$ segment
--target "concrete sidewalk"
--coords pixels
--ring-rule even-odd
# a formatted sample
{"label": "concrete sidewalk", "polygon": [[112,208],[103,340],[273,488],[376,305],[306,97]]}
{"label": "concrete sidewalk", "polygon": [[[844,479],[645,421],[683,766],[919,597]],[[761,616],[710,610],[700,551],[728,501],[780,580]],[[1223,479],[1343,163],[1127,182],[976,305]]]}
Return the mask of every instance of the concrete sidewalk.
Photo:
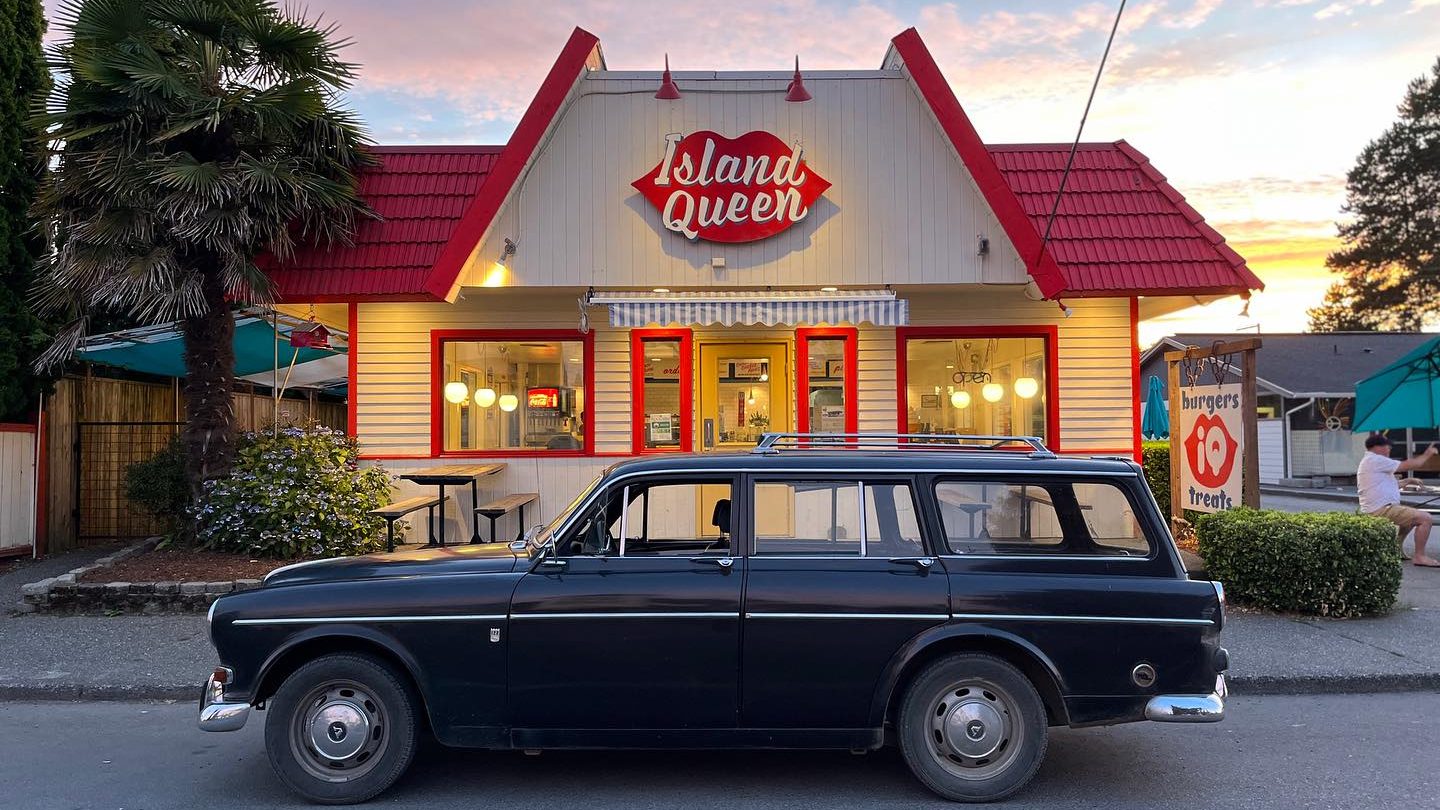
{"label": "concrete sidewalk", "polygon": [[[1228,681],[1235,692],[1245,694],[1289,694],[1440,690],[1440,571],[1415,569],[1406,565],[1398,609],[1383,618],[1352,620],[1297,618],[1231,610],[1221,638],[1233,658]],[[195,699],[202,679],[217,663],[203,616],[168,616],[66,617],[31,615],[0,617],[0,700]],[[62,562],[46,562],[64,571],[79,564],[69,554]],[[0,576],[0,599],[10,586],[12,572]],[[25,579],[45,577],[37,563]]]}

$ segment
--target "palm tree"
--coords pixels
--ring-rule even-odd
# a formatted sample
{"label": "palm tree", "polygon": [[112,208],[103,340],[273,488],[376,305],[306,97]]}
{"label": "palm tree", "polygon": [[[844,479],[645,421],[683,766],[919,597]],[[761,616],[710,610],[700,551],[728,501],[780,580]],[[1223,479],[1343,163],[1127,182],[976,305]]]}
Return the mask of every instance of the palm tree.
{"label": "palm tree", "polygon": [[51,232],[52,248],[41,262],[36,297],[43,310],[65,313],[70,322],[39,362],[49,368],[69,357],[82,342],[90,319],[122,317],[146,324],[179,321],[185,342],[187,422],[184,432],[191,494],[198,499],[205,480],[229,474],[234,448],[232,393],[234,361],[232,305],[272,303],[270,284],[255,262],[262,253],[284,260],[303,241],[342,242],[350,237],[357,218],[370,213],[356,193],[354,172],[369,162],[363,127],[339,101],[356,68],[338,57],[347,41],[333,38],[334,30],[266,0],[65,0],[58,15],[63,38],[49,53],[55,88],[38,118],[52,153],[51,170],[37,195],[36,216]]}

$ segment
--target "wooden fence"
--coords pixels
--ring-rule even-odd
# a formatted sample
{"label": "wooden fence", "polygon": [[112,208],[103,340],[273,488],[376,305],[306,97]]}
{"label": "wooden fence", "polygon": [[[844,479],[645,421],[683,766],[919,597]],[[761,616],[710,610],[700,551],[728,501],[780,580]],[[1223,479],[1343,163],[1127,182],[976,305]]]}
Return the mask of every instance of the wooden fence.
{"label": "wooden fence", "polygon": [[[150,456],[164,441],[130,447],[95,445],[96,438],[87,437],[87,446],[81,449],[82,423],[130,424],[144,430],[147,436],[185,419],[183,394],[178,381],[167,384],[89,376],[61,378],[45,405],[45,514],[42,553],[52,553],[109,541],[149,527],[149,523],[135,516],[124,495],[124,466]],[[347,411],[344,403],[321,400],[311,395],[300,398],[287,397],[280,402],[278,422],[285,425],[312,421],[343,429]],[[237,392],[235,399],[236,424],[240,430],[258,430],[276,422],[273,399],[261,388],[254,392]],[[127,441],[122,430],[97,434],[99,442],[121,443]],[[87,514],[81,531],[81,510]]]}

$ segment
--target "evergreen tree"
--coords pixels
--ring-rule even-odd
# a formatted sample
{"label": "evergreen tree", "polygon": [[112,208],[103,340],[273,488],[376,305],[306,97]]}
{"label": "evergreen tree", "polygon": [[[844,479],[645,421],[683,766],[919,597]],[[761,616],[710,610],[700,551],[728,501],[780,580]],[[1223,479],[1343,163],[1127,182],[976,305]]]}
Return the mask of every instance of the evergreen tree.
{"label": "evergreen tree", "polygon": [[33,312],[27,302],[42,241],[28,214],[43,165],[30,121],[33,103],[49,89],[49,75],[43,63],[42,41],[45,25],[40,0],[0,0],[0,421],[29,421],[43,382],[31,372],[32,363],[49,342],[49,329]]}
{"label": "evergreen tree", "polygon": [[1347,177],[1346,213],[1353,218],[1338,228],[1344,247],[1327,258],[1327,266],[1342,276],[1327,293],[1324,304],[1309,311],[1311,328],[1317,331],[1365,329],[1390,330],[1418,330],[1440,314],[1440,197],[1440,58],[1429,75],[1413,80],[1399,109],[1399,120],[1363,150]]}

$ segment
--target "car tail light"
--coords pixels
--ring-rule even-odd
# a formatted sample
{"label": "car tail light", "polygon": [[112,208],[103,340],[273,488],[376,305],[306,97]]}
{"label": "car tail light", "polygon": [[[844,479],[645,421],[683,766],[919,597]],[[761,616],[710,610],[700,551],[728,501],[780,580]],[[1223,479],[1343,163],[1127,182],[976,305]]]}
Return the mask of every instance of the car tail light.
{"label": "car tail light", "polygon": [[216,667],[212,675],[214,682],[223,686],[228,684],[231,672],[227,667]]}

